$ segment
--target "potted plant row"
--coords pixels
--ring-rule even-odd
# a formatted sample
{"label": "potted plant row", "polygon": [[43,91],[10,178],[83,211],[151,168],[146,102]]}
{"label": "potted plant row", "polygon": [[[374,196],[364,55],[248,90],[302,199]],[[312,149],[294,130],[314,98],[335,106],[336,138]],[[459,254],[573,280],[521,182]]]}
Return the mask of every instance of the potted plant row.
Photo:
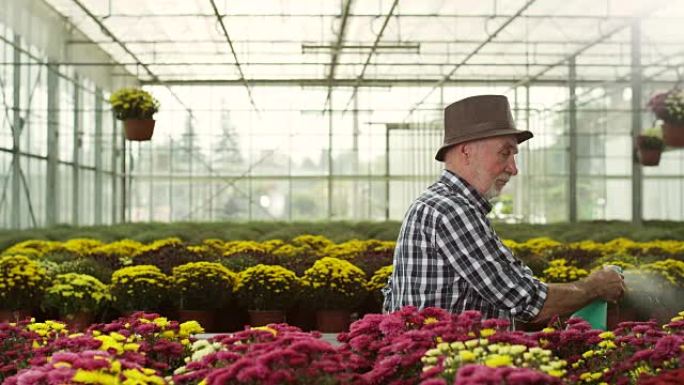
{"label": "potted plant row", "polygon": [[260,264],[246,269],[239,273],[236,291],[239,302],[248,309],[251,326],[264,326],[268,324],[286,322],[285,311],[295,303],[299,289],[299,280],[294,272],[281,266]]}

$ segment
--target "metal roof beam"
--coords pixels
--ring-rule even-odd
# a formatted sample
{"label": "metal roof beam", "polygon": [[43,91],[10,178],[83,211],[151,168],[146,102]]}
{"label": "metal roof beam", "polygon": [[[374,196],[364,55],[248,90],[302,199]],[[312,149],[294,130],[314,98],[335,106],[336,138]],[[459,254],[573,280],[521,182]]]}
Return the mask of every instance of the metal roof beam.
{"label": "metal roof beam", "polygon": [[517,87],[526,85],[542,76],[550,70],[568,61],[571,57],[575,57],[580,55],[587,50],[600,43],[604,40],[616,34],[632,24],[633,20],[637,18],[645,19],[661,5],[664,1],[657,1],[656,4],[641,12],[636,13],[636,16],[628,19],[616,27],[605,33],[572,53],[564,58],[548,66],[532,76],[527,76],[514,84],[511,88],[511,90]]}
{"label": "metal roof beam", "polygon": [[[513,16],[512,14],[490,14],[486,13],[474,14],[460,14],[416,13],[399,13],[394,15],[403,18],[443,18],[466,19],[507,19]],[[136,14],[114,13],[116,14],[107,14],[97,15],[98,17],[107,18],[130,18],[134,19],[149,18],[209,18],[216,17],[216,14],[204,13],[178,13],[160,14],[156,13]],[[538,19],[591,20],[604,21],[608,18],[617,19],[627,19],[632,17],[619,15],[573,14],[564,15],[554,14],[531,14],[519,16],[520,18],[527,19]],[[270,13],[259,14],[255,13],[243,13],[241,14],[219,14],[223,18],[319,18],[323,17],[336,18],[341,16],[336,13],[320,13],[298,14]],[[350,17],[363,18],[376,18],[384,15],[376,13],[355,13],[348,16]],[[677,22],[680,19],[674,17],[668,18],[663,16],[663,19],[670,19]]]}
{"label": "metal roof beam", "polygon": [[245,77],[231,39],[223,21],[223,16],[221,16],[216,5],[214,0],[210,0],[210,2],[214,11],[214,14],[221,27],[223,33],[229,46],[235,61],[236,66],[240,75],[240,79],[245,87],[249,98],[250,102],[256,111],[258,111],[258,109],[253,98],[250,86]]}
{"label": "metal roof beam", "polygon": [[[684,63],[679,63],[677,64],[665,64],[658,66],[659,70],[656,72],[648,76],[642,76],[642,83],[657,84],[671,84],[671,81],[660,81],[654,80],[659,76],[669,71],[673,71],[674,75],[678,77],[677,70],[684,67]],[[581,97],[591,94],[594,90],[614,84],[628,84],[631,80],[631,72],[625,75],[612,80],[607,80],[597,84],[575,95],[575,101],[580,100]],[[684,56],[684,51],[679,51],[679,52],[664,56],[658,59],[659,62],[668,61],[679,56]],[[577,106],[586,105],[605,96],[605,92],[603,95],[591,97],[591,98],[582,100]],[[571,99],[569,97],[568,99],[557,103],[547,108],[550,110],[566,106]],[[642,70],[645,68],[657,68],[654,66],[648,66],[642,65]]]}
{"label": "metal roof beam", "polygon": [[409,110],[408,115],[403,119],[405,120],[412,114],[415,109],[427,100],[428,97],[438,88],[442,85],[460,68],[465,64],[498,35],[502,31],[515,20],[537,0],[528,0],[516,13],[507,18],[505,22],[500,25],[493,33],[488,36],[488,38],[479,45],[465,58],[459,63],[455,65],[451,71],[440,79],[428,93],[428,94]]}
{"label": "metal roof beam", "polygon": [[349,14],[353,0],[347,0],[344,4],[341,19],[340,28],[337,36],[337,40],[331,53],[331,59],[328,77],[329,85],[326,98],[325,105],[329,105],[333,87],[333,82],[335,75],[336,68],[346,32],[347,23]]}
{"label": "metal roof beam", "polygon": [[[89,66],[117,67],[126,66],[133,66],[137,64],[136,62],[76,62],[67,61],[63,62],[51,62],[50,65]],[[506,67],[545,66],[550,63],[506,62],[508,63],[498,63],[488,62],[486,63],[466,63],[462,67]],[[192,66],[231,66],[235,63],[207,62],[160,62],[158,63],[148,63],[149,66],[167,67],[174,66],[181,66],[185,67]],[[243,62],[242,65],[255,66],[280,66],[284,67],[293,66],[317,66],[329,64],[328,62],[298,62],[294,63],[280,62]],[[395,63],[387,62],[385,63],[373,63],[369,65],[374,66],[414,67],[449,67],[453,65],[442,62]],[[616,63],[612,64],[604,63],[577,63],[576,67],[603,68],[617,68],[624,67],[631,68],[630,63]],[[660,68],[671,69],[671,65],[663,64],[657,60],[654,64],[642,64],[642,68]],[[48,64],[41,62],[21,62],[18,66],[42,66]],[[360,62],[338,62],[335,66],[358,66],[364,64]],[[0,62],[0,66],[9,66],[17,64],[12,62]],[[615,55],[606,55],[613,57]],[[680,53],[677,55],[684,55]]]}
{"label": "metal roof beam", "polygon": [[378,34],[368,55],[358,79],[362,79],[365,73],[366,69],[372,58],[377,48],[387,26],[398,4],[398,0],[394,0],[394,1],[388,13]]}
{"label": "metal roof beam", "polygon": [[[553,45],[571,45],[586,44],[591,42],[591,40],[545,39],[531,41],[520,39],[500,39],[495,41],[491,41],[489,45],[503,44],[501,45],[518,44]],[[225,39],[194,39],[190,40],[174,39],[134,39],[125,41],[128,44],[144,45],[165,44],[200,44],[205,43],[214,44],[225,43]],[[478,44],[483,41],[480,39],[421,39],[418,41],[385,41],[385,44],[398,46],[430,44]],[[308,41],[285,39],[252,39],[238,40],[232,39],[233,43],[247,44],[251,43],[260,44],[268,44],[272,43],[285,44],[317,44],[313,41]],[[106,40],[93,40],[74,39],[67,40],[66,44],[76,45],[105,44],[113,44],[113,42]],[[347,40],[347,44],[340,48],[344,49],[349,46],[355,46],[372,47],[368,42],[359,40]],[[616,40],[601,43],[608,45],[622,45],[627,46],[630,44],[629,40]],[[669,42],[658,42],[659,45],[677,45],[681,46],[681,41],[674,40]]]}
{"label": "metal roof beam", "polygon": [[[441,79],[435,77],[430,78],[412,78],[364,79],[360,85],[356,78],[341,79],[337,78],[334,82],[335,87],[378,87],[389,88],[393,86],[414,86],[423,87],[433,84]],[[327,78],[310,79],[304,78],[297,79],[293,78],[277,79],[260,78],[249,80],[253,86],[280,86],[327,87],[329,83]],[[478,77],[450,79],[444,82],[445,85],[463,85],[480,86],[497,85],[511,85],[520,80],[516,77],[484,78]],[[233,86],[242,84],[241,79],[196,78],[198,79],[166,79],[164,84],[182,86],[202,85]],[[535,85],[548,86],[567,86],[567,76],[560,76],[556,78],[544,78],[535,80]],[[606,82],[605,78],[585,78],[577,78],[577,85],[589,85],[602,84]],[[659,80],[651,83],[656,84],[672,85],[672,81]],[[615,79],[610,81],[618,84],[629,84],[628,80]],[[159,84],[153,81],[142,81],[142,84],[148,85]]]}
{"label": "metal roof beam", "polygon": [[[367,57],[360,74],[357,78],[357,83],[360,83],[371,60],[383,35],[386,28],[398,4],[398,0],[394,0],[393,4],[388,12],[381,28],[377,35],[372,48]],[[345,106],[344,111],[346,111],[349,105],[356,96],[358,91],[358,87],[355,87],[352,94],[349,99]]]}
{"label": "metal roof beam", "polygon": [[[88,17],[99,26],[102,32],[108,36],[122,48],[127,54],[133,58],[138,65],[142,66],[145,71],[160,85],[165,85],[163,81],[143,62],[138,58],[136,54],[131,51],[121,40],[117,38],[111,30],[103,24],[103,22],[78,0],[72,0]],[[193,117],[192,111],[187,107],[176,93],[169,87],[167,87],[169,91],[179,103],[184,107],[191,117]]]}

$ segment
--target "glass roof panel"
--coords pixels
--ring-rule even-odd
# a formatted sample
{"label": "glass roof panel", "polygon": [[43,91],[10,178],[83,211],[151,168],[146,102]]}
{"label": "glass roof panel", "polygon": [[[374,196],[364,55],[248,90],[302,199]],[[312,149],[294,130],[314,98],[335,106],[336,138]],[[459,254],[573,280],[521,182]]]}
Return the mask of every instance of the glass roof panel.
{"label": "glass roof panel", "polygon": [[[616,1],[604,0],[518,0],[474,2],[434,0],[403,2],[396,0],[352,1],[348,15],[344,16],[345,1],[291,0],[230,1],[222,0],[45,0],[130,72],[146,82],[156,77],[161,81],[187,82],[234,81],[260,82],[266,80],[315,80],[325,86],[333,66],[335,81],[345,82],[383,80],[438,81],[450,73],[452,79],[517,79],[538,74],[539,80],[557,80],[567,66],[567,58],[578,53],[577,65],[583,78],[608,81],[629,73],[631,15],[642,15],[643,54],[642,64],[653,67],[644,71],[660,77],[677,79],[672,69],[682,63],[681,43],[684,39],[684,2],[633,0]],[[86,41],[73,41],[72,44],[93,44]],[[140,64],[150,65],[151,75]],[[225,38],[223,26],[227,31],[230,42]],[[214,4],[221,17],[214,15]]]}

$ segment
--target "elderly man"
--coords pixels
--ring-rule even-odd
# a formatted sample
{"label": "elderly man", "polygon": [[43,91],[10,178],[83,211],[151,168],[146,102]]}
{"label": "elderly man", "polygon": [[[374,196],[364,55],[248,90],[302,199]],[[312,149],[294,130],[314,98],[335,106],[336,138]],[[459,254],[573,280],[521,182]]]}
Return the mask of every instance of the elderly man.
{"label": "elderly man", "polygon": [[384,311],[393,311],[408,305],[423,307],[437,306],[456,313],[466,310],[478,310],[487,318],[508,319],[513,326],[515,319],[538,322],[546,320],[555,315],[568,315],[598,298],[614,302],[622,295],[624,288],[622,277],[610,269],[599,270],[583,280],[566,284],[545,284],[533,277],[532,271],[513,255],[497,235],[486,216],[492,210],[489,200],[497,196],[512,177],[518,173],[515,158],[518,151],[518,144],[533,137],[532,132],[515,129],[508,101],[503,95],[483,95],[463,99],[448,106],[445,110],[445,128],[444,143],[435,156],[446,165],[438,181],[421,194],[410,207],[404,219],[395,250],[392,275],[385,291]]}

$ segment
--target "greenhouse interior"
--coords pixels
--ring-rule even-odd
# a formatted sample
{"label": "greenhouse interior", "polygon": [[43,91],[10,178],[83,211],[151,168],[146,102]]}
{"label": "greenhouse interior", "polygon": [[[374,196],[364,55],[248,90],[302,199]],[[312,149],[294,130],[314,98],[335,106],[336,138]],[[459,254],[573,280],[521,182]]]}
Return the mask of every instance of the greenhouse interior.
{"label": "greenhouse interior", "polygon": [[1,0],[0,5],[0,384],[267,384],[440,385],[463,384],[684,384],[684,2],[655,0],[434,0],[412,1],[386,0]]}

